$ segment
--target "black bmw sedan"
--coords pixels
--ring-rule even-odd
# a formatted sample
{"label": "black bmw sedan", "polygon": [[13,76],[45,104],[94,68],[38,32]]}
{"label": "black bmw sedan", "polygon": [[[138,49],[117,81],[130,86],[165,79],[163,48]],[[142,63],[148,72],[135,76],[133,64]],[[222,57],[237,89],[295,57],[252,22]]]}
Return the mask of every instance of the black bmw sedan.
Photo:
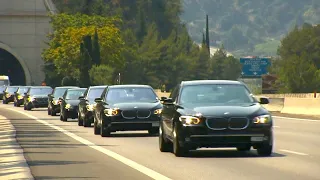
{"label": "black bmw sedan", "polygon": [[15,91],[14,98],[14,106],[19,107],[24,104],[24,95],[27,91],[28,93],[29,88],[31,88],[31,86],[20,86],[16,92]]}
{"label": "black bmw sedan", "polygon": [[14,95],[17,90],[18,90],[19,86],[7,86],[5,90],[3,92],[3,104],[7,104],[11,102],[14,102]]}
{"label": "black bmw sedan", "polygon": [[24,95],[24,110],[31,110],[34,108],[38,108],[45,107],[47,106],[48,98],[48,94],[52,93],[53,89],[51,87],[47,86],[33,86],[28,89],[28,90]]}
{"label": "black bmw sedan", "polygon": [[84,95],[84,91],[85,92],[87,88],[73,88],[66,90],[64,94],[60,99],[59,97],[60,103],[60,120],[63,121],[67,121],[68,118],[70,118],[74,119],[78,117],[78,106],[80,101],[79,98]]}
{"label": "black bmw sedan", "polygon": [[101,98],[98,98],[95,100],[97,104],[94,113],[94,133],[99,134],[103,137],[109,136],[111,132],[122,131],[148,130],[149,134],[157,134],[159,130],[159,124],[160,116],[162,109],[162,105],[152,87],[145,85],[113,85],[115,86],[110,86],[102,93]]}
{"label": "black bmw sedan", "polygon": [[202,80],[200,81],[185,81],[178,85],[171,94],[169,98],[161,97],[164,107],[162,113],[162,117],[160,122],[159,139],[159,145],[160,151],[165,152],[170,151],[173,147],[173,153],[177,156],[184,156],[188,154],[189,150],[193,150],[204,147],[210,148],[219,147],[235,147],[240,151],[249,151],[252,147],[257,150],[258,154],[262,156],[269,156],[272,154],[273,142],[273,123],[271,114],[260,104],[268,104],[269,100],[261,97],[259,103],[253,96],[248,88],[240,82],[236,81],[208,80]]}

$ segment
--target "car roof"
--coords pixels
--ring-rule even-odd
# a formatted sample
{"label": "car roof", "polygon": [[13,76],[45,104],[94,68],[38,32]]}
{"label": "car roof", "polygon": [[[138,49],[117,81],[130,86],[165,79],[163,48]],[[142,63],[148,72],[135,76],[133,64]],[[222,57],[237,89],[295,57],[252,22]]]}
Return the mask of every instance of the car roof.
{"label": "car roof", "polygon": [[182,81],[181,84],[182,86],[187,85],[197,85],[212,84],[223,84],[238,85],[243,85],[243,83],[239,81],[229,80],[194,80],[192,81]]}
{"label": "car roof", "polygon": [[18,88],[22,86],[5,86],[9,88],[11,87],[15,87],[14,88],[18,87]]}
{"label": "car roof", "polygon": [[137,88],[153,88],[151,86],[147,85],[140,85],[136,84],[138,85],[133,84],[130,84],[126,85],[113,85],[108,87],[111,88],[131,88],[129,87],[134,88],[132,87]]}
{"label": "car roof", "polygon": [[77,86],[61,86],[59,87],[55,87],[55,89],[59,89],[70,88],[80,88]]}
{"label": "car roof", "polygon": [[90,86],[89,89],[100,88],[105,88],[109,86],[107,85],[100,85],[98,86]]}
{"label": "car roof", "polygon": [[31,88],[51,88],[52,90],[52,87],[48,86],[31,86]]}
{"label": "car roof", "polygon": [[86,90],[88,88],[73,88],[71,89],[66,90],[69,91],[75,91],[82,90]]}

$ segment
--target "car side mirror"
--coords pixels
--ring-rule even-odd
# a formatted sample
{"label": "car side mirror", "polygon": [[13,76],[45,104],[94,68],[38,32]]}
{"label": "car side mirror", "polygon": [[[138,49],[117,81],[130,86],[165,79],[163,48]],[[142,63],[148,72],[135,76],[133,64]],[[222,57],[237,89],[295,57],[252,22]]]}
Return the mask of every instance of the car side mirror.
{"label": "car side mirror", "polygon": [[95,102],[98,103],[102,102],[102,98],[95,98]]}
{"label": "car side mirror", "polygon": [[25,96],[28,96],[28,93],[24,93]]}
{"label": "car side mirror", "polygon": [[84,99],[84,96],[81,96],[77,99],[82,100]]}
{"label": "car side mirror", "polygon": [[169,98],[165,97],[161,97],[162,98],[159,100],[164,101]]}
{"label": "car side mirror", "polygon": [[163,103],[167,105],[173,105],[174,100],[171,98],[167,98],[163,100]]}
{"label": "car side mirror", "polygon": [[260,99],[260,104],[269,104],[270,102],[268,98],[262,97]]}

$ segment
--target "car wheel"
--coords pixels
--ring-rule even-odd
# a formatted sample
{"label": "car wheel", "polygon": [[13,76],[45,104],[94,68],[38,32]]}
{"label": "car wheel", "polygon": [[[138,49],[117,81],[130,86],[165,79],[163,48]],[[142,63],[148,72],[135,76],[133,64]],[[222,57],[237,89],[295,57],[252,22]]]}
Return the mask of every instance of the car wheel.
{"label": "car wheel", "polygon": [[91,127],[91,120],[90,122],[86,116],[84,116],[83,121],[83,126],[86,127]]}
{"label": "car wheel", "polygon": [[50,113],[51,112],[50,116],[51,115],[52,116],[56,116],[56,114],[55,110],[51,109]]}
{"label": "car wheel", "polygon": [[165,136],[163,133],[163,131],[161,126],[160,124],[159,131],[159,150],[162,152],[169,152],[171,151],[171,147],[172,147],[169,141]]}
{"label": "car wheel", "polygon": [[17,106],[17,102],[15,100],[13,104],[15,108]]}
{"label": "car wheel", "polygon": [[83,126],[83,120],[80,114],[80,112],[78,112],[78,126]]}
{"label": "car wheel", "polygon": [[148,133],[151,135],[157,135],[159,132],[159,128],[152,128],[148,130]]}
{"label": "car wheel", "polygon": [[103,137],[109,137],[111,133],[111,131],[107,128],[103,128],[106,127],[105,123],[102,117],[101,116],[101,121],[102,121],[100,129],[100,135]]}
{"label": "car wheel", "polygon": [[95,135],[99,135],[100,133],[100,129],[97,124],[95,117],[94,118],[94,133]]}
{"label": "car wheel", "polygon": [[250,145],[244,145],[246,146],[241,146],[237,147],[237,150],[240,151],[250,151],[251,147]]}
{"label": "car wheel", "polygon": [[60,120],[62,121],[63,120],[62,113],[60,113]]}
{"label": "car wheel", "polygon": [[257,148],[257,153],[258,151],[259,156],[270,156],[272,153],[273,146],[268,144],[263,144],[262,146]]}
{"label": "car wheel", "polygon": [[177,126],[174,127],[173,136],[173,153],[174,153],[176,157],[182,157],[187,156],[187,155],[189,151],[187,148],[187,147],[182,146],[179,141],[179,132],[177,130]]}
{"label": "car wheel", "polygon": [[62,113],[62,121],[66,122],[68,118],[67,117],[66,113],[64,113],[66,112]]}
{"label": "car wheel", "polygon": [[26,105],[25,103],[24,106],[24,110],[27,110]]}

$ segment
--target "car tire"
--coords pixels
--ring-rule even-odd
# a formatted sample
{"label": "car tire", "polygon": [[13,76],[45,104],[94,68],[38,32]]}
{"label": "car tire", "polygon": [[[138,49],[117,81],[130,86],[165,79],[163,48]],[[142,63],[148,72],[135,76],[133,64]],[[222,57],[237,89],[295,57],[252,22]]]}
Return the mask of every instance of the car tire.
{"label": "car tire", "polygon": [[159,128],[159,150],[162,152],[170,152],[172,148],[172,146],[168,139],[164,136],[161,124]]}
{"label": "car tire", "polygon": [[78,126],[83,126],[83,120],[80,114],[80,112],[78,112]]}
{"label": "car tire", "polygon": [[62,115],[62,113],[60,113],[60,120],[62,121],[63,120]]}
{"label": "car tire", "polygon": [[251,147],[251,145],[244,145],[246,146],[241,146],[237,147],[237,151],[242,151],[240,152],[246,151],[250,151]]}
{"label": "car tire", "polygon": [[68,118],[67,117],[64,112],[62,115],[62,121],[66,122]]}
{"label": "car tire", "polygon": [[188,148],[181,145],[179,141],[179,134],[177,128],[177,127],[175,124],[173,135],[173,152],[176,157],[184,157],[188,155],[189,151],[189,149]]}
{"label": "car tire", "polygon": [[94,121],[94,133],[95,135],[99,135],[100,133],[100,129],[97,124],[95,120]]}
{"label": "car tire", "polygon": [[26,105],[25,103],[24,106],[24,110],[27,110]]}
{"label": "car tire", "polygon": [[83,126],[86,127],[91,127],[91,120],[90,122],[86,116],[83,118]]}
{"label": "car tire", "polygon": [[101,122],[102,120],[100,130],[100,135],[103,137],[109,137],[111,134],[111,132],[108,128],[104,129],[105,128],[102,128],[106,126],[104,121],[102,117],[101,118]]}
{"label": "car tire", "polygon": [[154,128],[154,127],[148,130],[149,135],[157,135],[159,132],[159,128]]}
{"label": "car tire", "polygon": [[51,111],[49,107],[48,107],[47,111],[48,115],[51,115]]}
{"label": "car tire", "polygon": [[56,116],[57,113],[53,110],[49,111],[52,113],[50,115],[52,116]]}
{"label": "car tire", "polygon": [[273,148],[273,146],[268,144],[263,144],[262,146],[257,148],[258,155],[261,156],[268,157],[266,156],[271,156]]}

